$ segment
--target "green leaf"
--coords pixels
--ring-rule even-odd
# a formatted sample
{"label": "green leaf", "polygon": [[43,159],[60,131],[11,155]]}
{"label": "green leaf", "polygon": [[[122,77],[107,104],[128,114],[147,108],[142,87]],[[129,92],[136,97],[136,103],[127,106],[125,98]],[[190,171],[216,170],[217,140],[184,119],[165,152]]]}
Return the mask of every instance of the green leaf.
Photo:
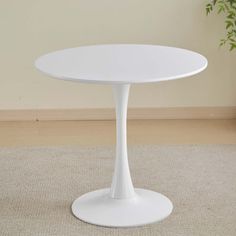
{"label": "green leaf", "polygon": [[220,14],[222,12],[224,12],[224,7],[220,6],[217,13]]}
{"label": "green leaf", "polygon": [[206,5],[206,14],[208,15],[213,9],[212,3],[211,5],[210,3]]}
{"label": "green leaf", "polygon": [[234,19],[235,15],[231,13],[228,15],[227,14],[227,18],[230,19]]}
{"label": "green leaf", "polygon": [[230,43],[230,51],[231,51],[236,48],[236,44],[234,43]]}
{"label": "green leaf", "polygon": [[228,27],[233,27],[234,25],[232,21],[228,20],[225,21],[226,25],[226,29],[230,28]]}

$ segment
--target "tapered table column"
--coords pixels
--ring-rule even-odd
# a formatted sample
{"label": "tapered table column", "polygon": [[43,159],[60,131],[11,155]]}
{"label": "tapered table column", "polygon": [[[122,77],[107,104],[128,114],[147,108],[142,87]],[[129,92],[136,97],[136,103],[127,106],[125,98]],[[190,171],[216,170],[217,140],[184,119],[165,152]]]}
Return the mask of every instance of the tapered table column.
{"label": "tapered table column", "polygon": [[139,189],[134,189],[130,174],[127,151],[127,137],[126,133],[127,119],[127,108],[130,84],[122,84],[120,85],[113,85],[113,91],[116,107],[116,132],[117,138],[116,143],[116,156],[114,172],[111,188],[109,189],[103,189],[88,193],[75,200],[72,206],[72,211],[75,216],[82,220],[93,224],[105,226],[118,227],[138,226],[149,223],[152,223],[163,219],[171,213],[173,206],[170,200],[163,195],[149,190]]}
{"label": "tapered table column", "polygon": [[130,174],[128,159],[127,150],[127,110],[129,92],[130,84],[125,84],[123,85],[113,85],[113,92],[116,105],[116,137],[117,135],[116,144],[116,157],[114,173],[113,179],[111,187],[111,197],[117,199],[123,199],[135,197],[135,193]]}

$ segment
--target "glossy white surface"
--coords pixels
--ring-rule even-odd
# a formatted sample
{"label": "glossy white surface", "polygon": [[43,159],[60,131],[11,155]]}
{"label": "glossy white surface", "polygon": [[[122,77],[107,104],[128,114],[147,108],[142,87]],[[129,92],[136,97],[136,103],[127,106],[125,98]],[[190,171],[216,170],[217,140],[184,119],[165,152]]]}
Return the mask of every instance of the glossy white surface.
{"label": "glossy white surface", "polygon": [[112,45],[102,45],[86,46],[62,50],[50,53],[43,56],[36,60],[35,64],[38,69],[46,74],[59,79],[69,80],[88,83],[106,83],[110,84],[127,83],[140,83],[155,82],[181,78],[193,75],[199,73],[207,67],[207,59],[200,54],[184,49],[170,47],[151,45],[116,44]]}
{"label": "glossy white surface", "polygon": [[102,226],[115,227],[130,227],[139,226],[156,222],[164,219],[171,214],[173,207],[172,203],[168,198],[161,194],[153,191],[142,189],[134,189],[137,194],[135,197],[126,199],[116,199],[110,198],[109,194],[110,190],[108,189],[101,189],[96,191],[90,192],[83,195],[74,201],[72,205],[72,211],[75,216],[84,221],[93,224]]}

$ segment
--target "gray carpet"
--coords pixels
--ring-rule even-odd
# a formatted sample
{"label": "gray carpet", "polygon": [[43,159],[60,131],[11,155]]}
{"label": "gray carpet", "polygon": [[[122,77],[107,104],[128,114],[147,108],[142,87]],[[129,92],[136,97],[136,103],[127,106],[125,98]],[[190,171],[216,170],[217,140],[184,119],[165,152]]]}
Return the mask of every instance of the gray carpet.
{"label": "gray carpet", "polygon": [[91,148],[0,148],[0,236],[7,236],[76,236],[81,235],[85,236],[116,235],[144,236],[151,235],[160,236],[236,236],[236,145],[218,145],[208,146],[200,145],[198,146],[134,146],[129,148],[129,156],[131,172],[135,186],[150,189],[163,193],[171,199],[174,205],[174,210],[170,217],[163,221],[155,224],[142,227],[123,229],[119,229],[99,227],[84,223],[72,216],[70,209],[72,201],[83,193],[97,189],[106,187],[110,185],[113,170],[114,150],[108,147]]}

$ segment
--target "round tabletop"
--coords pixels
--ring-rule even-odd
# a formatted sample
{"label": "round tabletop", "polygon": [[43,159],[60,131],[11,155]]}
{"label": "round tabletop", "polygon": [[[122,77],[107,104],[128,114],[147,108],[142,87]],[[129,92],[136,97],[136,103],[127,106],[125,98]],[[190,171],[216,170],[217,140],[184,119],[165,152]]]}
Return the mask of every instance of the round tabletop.
{"label": "round tabletop", "polygon": [[42,56],[36,60],[35,64],[36,68],[50,76],[60,79],[89,83],[115,84],[145,83],[176,79],[190,76],[199,73],[207,67],[207,59],[203,56],[195,52],[184,49],[163,46],[151,45],[119,44],[103,45],[84,46],[75,48],[71,48],[53,52]]}

